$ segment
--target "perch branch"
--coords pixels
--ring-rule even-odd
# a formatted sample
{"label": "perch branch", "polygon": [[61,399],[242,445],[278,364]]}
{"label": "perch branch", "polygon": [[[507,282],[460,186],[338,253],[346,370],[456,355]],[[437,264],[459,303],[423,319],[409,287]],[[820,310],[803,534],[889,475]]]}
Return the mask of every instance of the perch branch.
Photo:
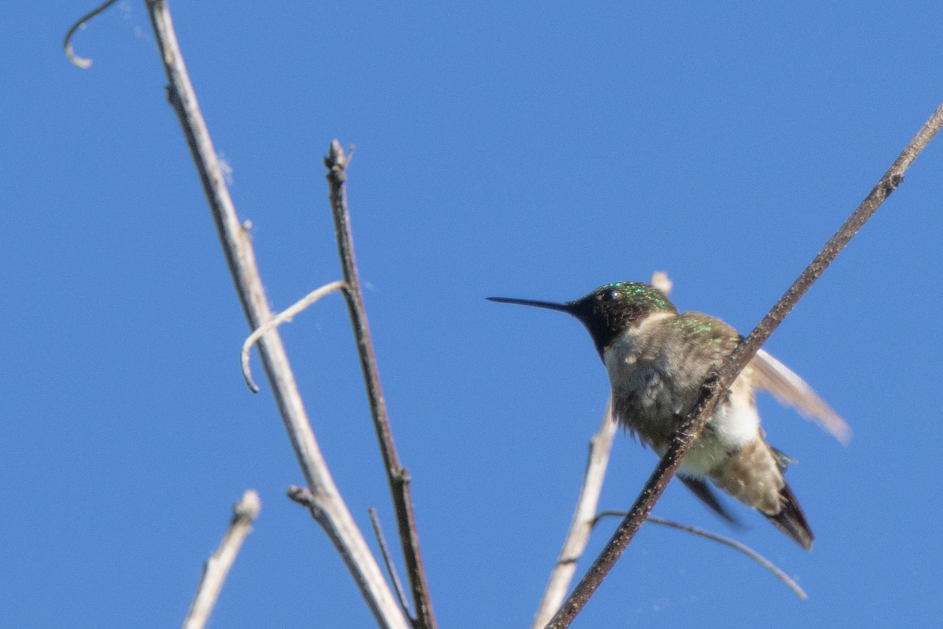
{"label": "perch branch", "polygon": [[584,551],[596,519],[595,515],[609,459],[612,444],[618,425],[612,418],[611,398],[607,403],[599,430],[590,440],[588,460],[583,482],[570,527],[533,621],[532,629],[540,629],[544,627],[563,602],[576,570],[576,562]]}
{"label": "perch branch", "polygon": [[[311,513],[325,531],[346,564],[379,625],[385,629],[405,629],[409,628],[376,562],[334,483],[313,433],[278,330],[272,329],[263,334],[258,344],[262,362],[292,446],[311,494],[317,501]],[[250,239],[237,217],[208,131],[191,84],[174,31],[167,3],[163,0],[145,0],[168,80],[168,98],[178,117],[202,183],[226,259],[250,329],[255,330],[272,319]]]}
{"label": "perch branch", "polygon": [[231,523],[217,550],[205,563],[203,573],[195,595],[183,625],[183,629],[203,629],[212,611],[227,575],[246,537],[251,531],[253,522],[260,512],[261,504],[258,494],[253,490],[247,490],[238,503],[234,505]]}
{"label": "perch branch", "polygon": [[291,321],[293,317],[321,298],[335,291],[345,288],[345,283],[341,281],[335,281],[318,288],[254,331],[244,343],[241,352],[241,363],[243,376],[252,393],[258,393],[260,389],[252,379],[249,361],[250,348],[267,332],[279,326],[285,322]]}
{"label": "perch branch", "polygon": [[69,61],[81,69],[88,69],[93,63],[92,59],[80,57],[76,55],[70,42],[71,38],[76,31],[81,28],[91,19],[104,11],[118,0],[108,0],[76,21],[66,34],[63,41],[63,46],[64,52]]}
{"label": "perch branch", "polygon": [[346,169],[351,155],[345,156],[339,141],[333,140],[325,163],[330,190],[329,198],[332,210],[346,290],[348,309],[359,355],[372,416],[390,486],[407,574],[415,608],[417,629],[435,629],[436,625],[423,564],[409,487],[410,477],[406,468],[402,467],[395,446],[383,396],[359,281],[346,196]]}
{"label": "perch branch", "polygon": [[672,438],[672,443],[646,484],[636,501],[600,555],[548,625],[548,629],[562,629],[570,625],[627,547],[671,479],[715,408],[720,396],[733,382],[765,341],[856,233],[903,180],[903,174],[943,125],[943,104],[930,117],[863,201],[747,338],[741,342],[720,368],[703,383],[698,400]]}

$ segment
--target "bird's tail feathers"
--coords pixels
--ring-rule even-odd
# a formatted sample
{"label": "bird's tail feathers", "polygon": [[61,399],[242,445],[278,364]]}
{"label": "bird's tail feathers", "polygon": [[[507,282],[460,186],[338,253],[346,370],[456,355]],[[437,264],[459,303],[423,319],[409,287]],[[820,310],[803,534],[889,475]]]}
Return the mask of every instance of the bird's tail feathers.
{"label": "bird's tail feathers", "polygon": [[778,514],[772,515],[764,513],[763,515],[790,538],[806,550],[811,550],[814,537],[802,509],[788,485],[784,483],[780,493],[781,508]]}

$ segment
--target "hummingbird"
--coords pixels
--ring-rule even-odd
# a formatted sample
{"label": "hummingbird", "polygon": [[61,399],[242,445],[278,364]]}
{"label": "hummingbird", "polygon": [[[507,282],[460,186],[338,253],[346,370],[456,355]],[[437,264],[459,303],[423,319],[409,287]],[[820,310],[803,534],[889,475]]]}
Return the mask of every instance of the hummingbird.
{"label": "hummingbird", "polygon": [[[603,285],[582,298],[564,303],[493,297],[489,301],[538,307],[569,313],[585,325],[610,378],[613,416],[634,436],[661,456],[668,450],[671,437],[696,401],[701,386],[712,370],[719,368],[742,339],[735,329],[719,319],[697,312],[680,313],[662,290],[640,282],[620,282]],[[706,505],[732,524],[738,522],[710,485],[714,485],[742,503],[757,510],[803,549],[811,550],[814,537],[805,515],[783,475],[792,459],[766,443],[755,401],[755,388],[768,389],[783,405],[795,407],[802,415],[815,420],[844,443],[850,438],[850,428],[802,379],[762,349],[724,395],[678,470],[678,478]]]}

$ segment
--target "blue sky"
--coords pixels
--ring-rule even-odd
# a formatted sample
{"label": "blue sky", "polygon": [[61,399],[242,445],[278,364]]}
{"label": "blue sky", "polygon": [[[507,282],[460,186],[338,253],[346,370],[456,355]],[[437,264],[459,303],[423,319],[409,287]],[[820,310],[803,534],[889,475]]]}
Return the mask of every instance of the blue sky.
{"label": "blue sky", "polygon": [[[485,302],[492,295],[563,301],[615,280],[647,280],[656,269],[670,273],[679,309],[709,312],[747,333],[851,212],[943,98],[943,6],[938,3],[557,3],[185,2],[171,3],[179,41],[217,149],[233,168],[231,192],[240,218],[252,220],[254,245],[271,304],[279,310],[340,275],[321,161],[331,139],[358,146],[349,173],[349,198],[365,299],[397,445],[410,473],[427,570],[440,627],[528,626],[571,517],[589,440],[604,407],[609,384],[585,330],[565,315]],[[0,5],[0,298],[6,329],[0,341],[0,625],[14,627],[166,627],[182,622],[205,560],[223,534],[232,505],[247,487],[259,490],[264,507],[218,602],[211,627],[374,626],[357,590],[320,528],[283,493],[301,478],[269,391],[252,396],[239,375],[238,352],[247,331],[187,148],[164,91],[165,79],[142,3],[123,0],[74,37],[76,52],[95,60],[87,72],[67,64],[59,44],[70,23],[92,7],[79,1]],[[745,556],[683,533],[646,526],[576,623],[575,627],[934,626],[938,621],[943,562],[943,491],[939,482],[940,386],[943,147],[938,138],[908,171],[907,179],[765,346],[806,379],[854,428],[849,448],[764,396],[759,403],[769,441],[798,460],[787,475],[818,539],[806,554],[754,513],[741,510],[749,530],[731,531],[674,482],[654,514],[734,535],[793,575],[811,596],[803,603]],[[367,507],[376,505],[389,535],[394,522],[343,302],[334,294],[281,329],[321,447],[360,527],[368,532]],[[629,506],[656,462],[653,454],[619,434],[600,507]],[[589,558],[602,547],[616,522],[608,521],[592,537]]]}

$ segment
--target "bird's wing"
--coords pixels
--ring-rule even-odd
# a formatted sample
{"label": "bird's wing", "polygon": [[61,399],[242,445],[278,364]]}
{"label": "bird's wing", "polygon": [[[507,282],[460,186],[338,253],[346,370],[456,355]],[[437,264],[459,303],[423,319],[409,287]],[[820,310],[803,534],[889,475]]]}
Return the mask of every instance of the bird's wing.
{"label": "bird's wing", "polygon": [[848,424],[804,381],[796,374],[764,350],[760,349],[750,364],[754,368],[753,384],[770,392],[782,405],[796,409],[802,416],[815,422],[846,446],[850,441],[852,432]]}

